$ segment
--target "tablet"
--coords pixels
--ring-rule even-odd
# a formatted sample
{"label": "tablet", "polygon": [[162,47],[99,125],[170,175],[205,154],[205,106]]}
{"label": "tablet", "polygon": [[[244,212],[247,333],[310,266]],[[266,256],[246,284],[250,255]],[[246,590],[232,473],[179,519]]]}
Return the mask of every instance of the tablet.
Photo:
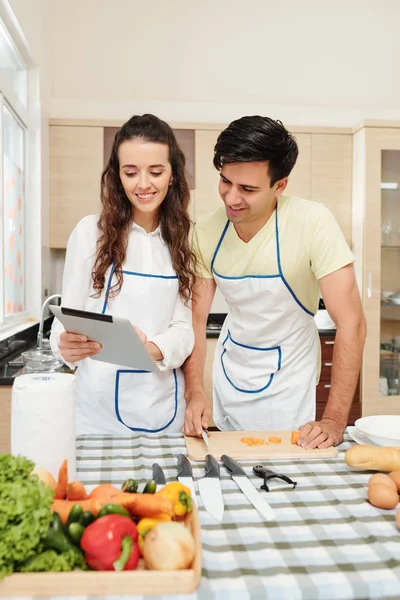
{"label": "tablet", "polygon": [[102,350],[90,359],[96,360],[134,369],[156,372],[159,368],[136,332],[128,319],[105,314],[73,309],[62,306],[50,305],[51,310],[59,321],[64,325],[66,331],[87,336],[89,340],[102,344]]}

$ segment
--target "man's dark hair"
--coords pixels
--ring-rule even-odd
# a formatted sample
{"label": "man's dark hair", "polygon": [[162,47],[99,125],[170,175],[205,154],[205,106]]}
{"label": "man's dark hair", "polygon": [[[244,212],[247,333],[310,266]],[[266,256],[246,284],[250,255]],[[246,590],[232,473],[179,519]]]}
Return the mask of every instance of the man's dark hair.
{"label": "man's dark hair", "polygon": [[298,147],[294,136],[287,131],[281,121],[261,116],[246,116],[232,122],[219,136],[215,146],[213,163],[217,170],[221,170],[224,164],[251,162],[261,162],[268,161],[268,170],[271,181],[271,187],[282,178],[289,176],[296,162],[298,154]]}

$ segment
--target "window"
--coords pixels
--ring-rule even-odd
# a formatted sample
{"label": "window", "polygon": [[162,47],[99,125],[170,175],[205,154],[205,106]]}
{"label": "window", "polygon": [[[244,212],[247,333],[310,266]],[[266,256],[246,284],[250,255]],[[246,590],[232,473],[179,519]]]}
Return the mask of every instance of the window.
{"label": "window", "polygon": [[0,12],[0,265],[1,269],[0,286],[0,327],[12,325],[26,318],[28,312],[26,288],[26,196],[25,190],[27,145],[29,124],[28,66],[21,56],[3,21]]}
{"label": "window", "polygon": [[3,282],[3,314],[6,318],[25,311],[25,270],[24,231],[25,227],[24,218],[24,198],[25,194],[24,173],[24,140],[25,132],[18,120],[7,105],[3,104],[2,110],[3,152],[3,261],[4,278]]}
{"label": "window", "polygon": [[27,105],[27,80],[27,68],[14,46],[12,41],[3,23],[0,20],[0,72],[4,80],[6,80],[16,96],[25,108]]}

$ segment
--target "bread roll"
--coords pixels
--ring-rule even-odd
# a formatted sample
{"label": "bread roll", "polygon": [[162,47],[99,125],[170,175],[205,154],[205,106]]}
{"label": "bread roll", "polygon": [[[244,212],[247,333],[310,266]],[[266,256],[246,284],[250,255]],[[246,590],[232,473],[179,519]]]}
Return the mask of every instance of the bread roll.
{"label": "bread roll", "polygon": [[400,449],[392,447],[377,447],[366,445],[355,445],[346,451],[345,456],[345,461],[348,466],[360,469],[384,471],[389,472],[400,468]]}

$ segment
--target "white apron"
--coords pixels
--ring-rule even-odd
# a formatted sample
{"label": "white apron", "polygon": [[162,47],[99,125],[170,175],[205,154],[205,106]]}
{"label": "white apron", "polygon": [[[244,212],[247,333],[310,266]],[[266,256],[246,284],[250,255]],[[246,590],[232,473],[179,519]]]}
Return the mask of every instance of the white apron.
{"label": "white apron", "polygon": [[214,278],[230,308],[218,340],[213,366],[213,386],[214,420],[218,428],[225,430],[293,430],[315,417],[316,376],[319,348],[319,336],[312,314],[298,300],[286,281],[281,266],[279,241],[278,212],[276,208],[275,213],[277,273],[272,275],[229,277],[223,275],[218,269],[218,254],[230,223],[226,224],[213,256],[211,266]]}
{"label": "white apron", "polygon": [[[77,370],[78,385],[75,387],[78,391],[76,418],[77,435],[100,432],[105,434],[126,435],[133,432],[158,433],[164,431],[171,433],[180,432],[183,425],[185,404],[184,395],[184,382],[181,370],[166,370],[155,373],[121,367],[88,358],[83,361]],[[178,296],[179,282],[170,265],[167,274],[140,273],[127,270],[123,271],[123,283],[120,293],[114,298],[108,299],[114,276],[114,268],[110,269],[107,286],[100,299],[89,298],[85,306],[85,310],[110,314],[128,319],[149,337],[166,331],[170,324]]]}

